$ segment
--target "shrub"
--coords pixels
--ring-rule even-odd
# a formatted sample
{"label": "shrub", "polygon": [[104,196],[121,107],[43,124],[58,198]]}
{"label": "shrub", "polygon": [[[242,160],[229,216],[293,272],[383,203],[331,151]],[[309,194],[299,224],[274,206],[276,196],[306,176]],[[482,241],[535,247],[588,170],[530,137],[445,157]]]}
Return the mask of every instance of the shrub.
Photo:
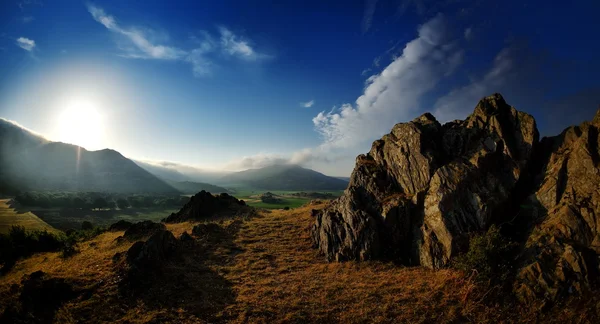
{"label": "shrub", "polygon": [[90,230],[94,229],[94,225],[90,222],[88,221],[84,221],[83,223],[82,221],[81,228],[83,230]]}
{"label": "shrub", "polygon": [[501,283],[507,280],[512,272],[512,265],[516,244],[512,242],[502,235],[497,227],[492,225],[486,233],[481,234],[474,236],[470,239],[468,252],[457,257],[454,262],[455,267],[468,273],[474,273],[477,281],[488,282],[493,285]]}

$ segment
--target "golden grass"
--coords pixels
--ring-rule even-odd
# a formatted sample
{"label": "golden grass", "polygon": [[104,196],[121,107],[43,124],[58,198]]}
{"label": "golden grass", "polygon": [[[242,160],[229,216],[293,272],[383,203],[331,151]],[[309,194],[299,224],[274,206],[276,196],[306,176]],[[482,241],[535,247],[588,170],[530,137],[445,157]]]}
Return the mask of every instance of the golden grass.
{"label": "golden grass", "polygon": [[31,212],[19,212],[17,211],[9,205],[10,199],[0,199],[0,233],[8,233],[12,226],[23,226],[27,230],[46,230],[50,232],[55,232],[58,231]]}
{"label": "golden grass", "polygon": [[[278,210],[262,213],[239,224],[226,219],[218,222],[230,230],[231,236],[219,236],[203,243],[175,263],[167,265],[164,277],[149,291],[137,297],[125,297],[119,291],[118,283],[122,276],[112,260],[114,253],[126,251],[132,243],[117,244],[114,240],[123,232],[108,232],[80,245],[81,252],[69,259],[63,259],[56,253],[42,253],[18,262],[12,271],[0,278],[0,298],[9,298],[9,285],[20,282],[22,276],[41,269],[55,277],[66,278],[80,287],[97,287],[92,298],[69,301],[57,311],[55,321],[62,323],[91,322],[138,323],[152,322],[193,323],[203,322],[262,323],[303,323],[308,322],[333,323],[437,323],[460,322],[499,323],[508,322],[590,322],[590,311],[585,304],[577,304],[544,314],[533,308],[483,303],[481,297],[486,294],[461,273],[451,269],[433,271],[418,267],[404,267],[382,262],[367,262],[327,263],[311,246],[308,229],[312,222],[311,209],[325,207],[321,204],[306,206],[288,211]],[[166,225],[177,237],[186,230],[190,234],[194,222]]]}

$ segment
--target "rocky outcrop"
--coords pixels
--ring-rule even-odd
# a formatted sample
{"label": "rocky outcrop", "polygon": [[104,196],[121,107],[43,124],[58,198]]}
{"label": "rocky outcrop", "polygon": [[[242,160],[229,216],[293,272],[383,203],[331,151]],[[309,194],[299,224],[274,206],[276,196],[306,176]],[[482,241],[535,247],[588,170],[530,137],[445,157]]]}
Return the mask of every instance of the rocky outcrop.
{"label": "rocky outcrop", "polygon": [[432,268],[447,265],[452,256],[465,249],[469,233],[485,229],[497,218],[520,178],[527,171],[534,147],[538,141],[538,132],[533,117],[508,105],[498,93],[481,100],[471,115],[465,121],[455,121],[442,125],[430,114],[425,114],[410,122],[395,125],[390,133],[374,142],[369,153],[359,156],[348,187],[342,196],[316,215],[316,221],[311,231],[314,243],[329,260],[390,258],[399,259],[408,264],[419,264]]}
{"label": "rocky outcrop", "polygon": [[541,296],[551,299],[566,295],[581,295],[591,290],[598,284],[600,245],[600,147],[599,143],[600,109],[592,122],[585,122],[579,126],[570,127],[558,136],[546,138],[541,142],[542,150],[543,167],[539,175],[535,193],[529,197],[529,203],[541,223],[534,228],[526,243],[524,257],[526,265],[519,273],[515,285],[520,297],[527,300]]}
{"label": "rocky outcrop", "polygon": [[168,259],[174,255],[177,249],[179,242],[171,232],[166,230],[159,230],[152,235],[146,242],[139,241],[133,244],[127,252],[127,260],[132,267],[142,268],[155,267],[159,267]]}
{"label": "rocky outcrop", "polygon": [[253,210],[251,207],[247,206],[243,200],[239,200],[234,197],[224,193],[215,196],[206,191],[201,191],[192,197],[177,213],[173,213],[162,221],[169,223],[174,223],[192,220],[205,220],[213,217],[236,216],[248,214]]}
{"label": "rocky outcrop", "polygon": [[149,236],[157,232],[166,230],[166,226],[163,224],[150,221],[143,221],[131,225],[126,229],[123,236],[127,239],[132,240],[136,240],[145,237]]}
{"label": "rocky outcrop", "polygon": [[315,222],[311,230],[314,245],[330,260],[363,260],[379,258],[398,260],[406,264],[415,264],[436,268],[448,265],[452,258],[467,249],[470,235],[487,230],[492,224],[505,225],[511,236],[523,243],[515,265],[518,270],[514,284],[515,292],[524,300],[541,297],[552,299],[571,294],[583,295],[598,286],[600,277],[600,109],[591,122],[568,128],[558,136],[539,140],[534,118],[508,105],[498,93],[480,101],[472,114],[465,119],[440,125],[431,114],[425,114],[410,122],[395,125],[390,133],[374,142],[368,154],[358,156],[349,185],[344,194],[322,210],[314,210]]}

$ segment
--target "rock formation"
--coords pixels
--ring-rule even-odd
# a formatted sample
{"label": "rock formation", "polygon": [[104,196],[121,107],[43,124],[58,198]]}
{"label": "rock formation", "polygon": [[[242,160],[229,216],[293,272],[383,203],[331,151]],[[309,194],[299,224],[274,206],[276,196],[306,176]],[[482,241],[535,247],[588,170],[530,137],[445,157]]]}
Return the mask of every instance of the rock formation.
{"label": "rock formation", "polygon": [[516,284],[516,288],[521,298],[530,299],[535,296],[543,296],[551,299],[568,294],[583,294],[598,285],[599,271],[600,239],[600,148],[599,143],[600,109],[593,120],[577,126],[570,127],[557,136],[543,139],[541,143],[541,156],[543,167],[537,179],[536,192],[529,197],[528,201],[533,208],[533,212],[542,222],[534,228],[526,243],[525,258],[526,266],[519,272]]}
{"label": "rock formation", "polygon": [[203,220],[211,217],[232,216],[247,214],[251,212],[252,208],[246,205],[243,200],[239,200],[234,197],[224,193],[215,196],[206,191],[201,191],[192,197],[177,213],[173,213],[162,221],[169,223],[181,222],[191,220]]}
{"label": "rock formation", "polygon": [[[467,250],[470,235],[486,230],[491,225],[509,222],[515,217],[529,217],[525,223],[532,226],[540,224],[532,233],[520,261],[528,265],[520,272],[517,286],[523,295],[544,294],[560,294],[562,290],[579,291],[592,285],[597,272],[600,241],[598,219],[600,204],[599,140],[600,112],[591,123],[569,128],[559,136],[540,141],[534,117],[510,107],[498,93],[481,100],[472,114],[463,121],[458,120],[442,125],[428,112],[410,122],[395,125],[390,133],[375,141],[369,153],[357,157],[349,185],[341,197],[333,201],[323,210],[314,212],[316,217],[311,233],[315,246],[331,261],[381,259],[394,259],[406,264],[438,268],[448,265],[452,257]],[[522,203],[528,207],[528,212],[518,211]]]}

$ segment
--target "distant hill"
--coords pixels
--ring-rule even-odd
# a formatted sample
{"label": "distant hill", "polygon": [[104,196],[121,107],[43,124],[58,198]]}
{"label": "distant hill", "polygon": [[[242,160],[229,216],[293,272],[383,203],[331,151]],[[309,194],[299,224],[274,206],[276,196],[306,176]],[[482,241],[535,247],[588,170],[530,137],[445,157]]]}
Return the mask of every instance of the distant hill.
{"label": "distant hill", "polygon": [[132,161],[142,168],[156,176],[164,180],[169,180],[177,182],[187,181],[191,180],[189,177],[176,170],[153,164],[136,160]]}
{"label": "distant hill", "polygon": [[[108,149],[96,151],[90,151],[75,145],[49,141],[7,120],[0,119],[0,181],[5,187],[25,190],[98,191],[132,193],[178,193],[176,189],[139,166],[116,151]],[[0,190],[9,191],[1,186]]]}
{"label": "distant hill", "polygon": [[213,194],[225,193],[229,193],[229,190],[225,189],[225,188],[210,184],[206,183],[186,181],[179,181],[181,182],[173,181],[167,181],[167,183],[179,191],[185,194],[195,194],[203,190],[209,192]]}
{"label": "distant hill", "polygon": [[350,177],[335,177],[335,178],[348,182],[350,181]]}
{"label": "distant hill", "polygon": [[236,172],[221,178],[218,183],[222,185],[241,186],[267,190],[343,190],[348,186],[348,182],[332,177],[327,176],[314,170],[308,169],[295,165],[275,165],[267,167]]}

